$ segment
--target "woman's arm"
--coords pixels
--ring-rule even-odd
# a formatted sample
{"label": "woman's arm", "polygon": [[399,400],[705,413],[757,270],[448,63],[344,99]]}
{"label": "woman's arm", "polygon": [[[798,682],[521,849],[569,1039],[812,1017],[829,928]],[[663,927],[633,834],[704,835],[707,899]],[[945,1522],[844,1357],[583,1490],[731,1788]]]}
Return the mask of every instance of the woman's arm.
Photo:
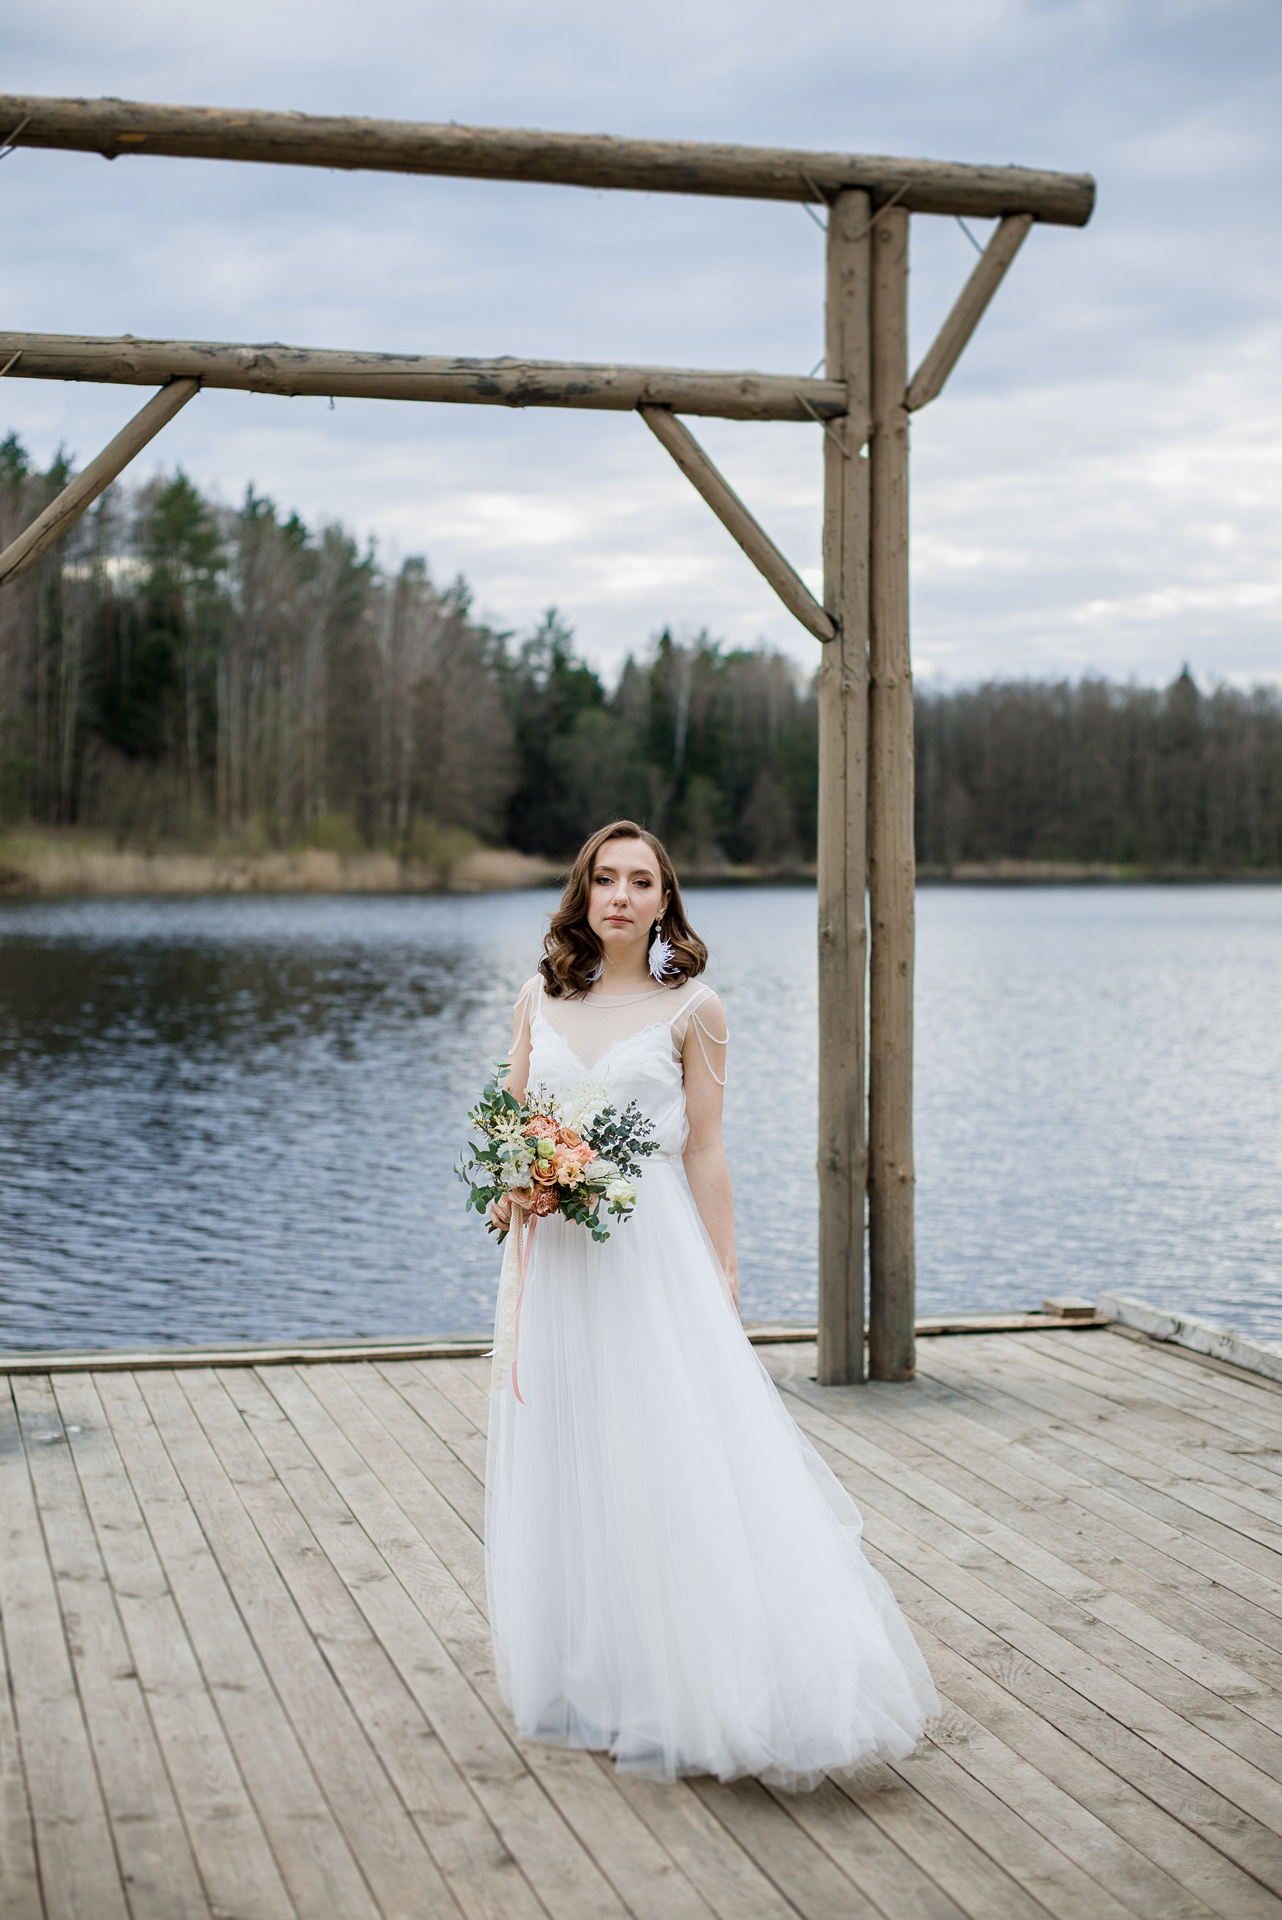
{"label": "woman's arm", "polygon": [[509,1055],[510,1067],[503,1084],[518,1100],[523,1099],[526,1092],[531,1051],[531,1013],[534,989],[532,981],[522,991],[515,1005],[513,1020],[513,1034]]}
{"label": "woman's arm", "polygon": [[[531,1047],[531,1014],[534,986],[530,982],[518,998],[514,1009],[512,1042],[509,1055],[510,1065],[503,1084],[518,1100],[523,1099],[527,1086]],[[511,1202],[505,1198],[490,1202],[488,1213],[495,1224],[506,1231],[511,1221]]]}
{"label": "woman's arm", "polygon": [[738,1307],[738,1278],[733,1211],[733,1189],[722,1136],[722,1111],[728,1034],[724,1014],[715,995],[700,1003],[688,1018],[682,1049],[682,1058],[689,1134],[683,1160],[691,1191],[726,1278],[732,1298]]}

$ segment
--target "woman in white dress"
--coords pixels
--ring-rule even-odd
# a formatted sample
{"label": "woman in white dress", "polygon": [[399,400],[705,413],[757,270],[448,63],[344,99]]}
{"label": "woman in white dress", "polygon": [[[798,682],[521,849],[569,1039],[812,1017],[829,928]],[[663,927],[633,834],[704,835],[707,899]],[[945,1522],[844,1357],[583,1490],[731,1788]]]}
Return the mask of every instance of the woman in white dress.
{"label": "woman in white dress", "polygon": [[[620,1110],[634,1098],[652,1123],[659,1150],[644,1162],[635,1209],[602,1243],[557,1214],[537,1221],[519,1319],[519,1397],[511,1368],[497,1365],[487,1464],[486,1554],[490,1614],[500,1686],[522,1736],[612,1753],[619,1767],[669,1779],[685,1773],[753,1775],[794,1790],[815,1785],[825,1773],[906,1756],[939,1704],[927,1667],[887,1585],[862,1554],[857,1508],[789,1416],[738,1321],[732,1189],[720,1128],[728,1032],[719,999],[700,979],[708,954],[686,920],[675,872],[660,841],[628,821],[596,832],[580,852],[545,941],[544,959],[516,1003],[509,1086],[519,1097],[530,1085],[568,1099],[597,1082]],[[761,1114],[762,1177],[768,1177],[769,1137],[789,1116]],[[509,1258],[495,1351],[513,1322]],[[506,1201],[491,1210],[506,1226]]]}

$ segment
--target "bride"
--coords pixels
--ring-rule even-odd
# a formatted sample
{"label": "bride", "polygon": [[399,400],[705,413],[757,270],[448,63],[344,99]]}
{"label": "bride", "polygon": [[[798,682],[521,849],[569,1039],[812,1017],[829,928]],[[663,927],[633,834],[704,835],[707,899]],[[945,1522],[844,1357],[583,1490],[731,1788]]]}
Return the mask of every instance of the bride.
{"label": "bride", "polygon": [[[520,1097],[530,1085],[569,1099],[597,1082],[620,1110],[634,1098],[651,1121],[659,1150],[644,1162],[634,1212],[601,1243],[558,1214],[537,1221],[519,1316],[519,1372],[496,1364],[487,1462],[486,1553],[490,1613],[500,1687],[523,1737],[610,1752],[619,1767],[670,1780],[679,1774],[754,1775],[792,1790],[816,1785],[826,1772],[906,1756],[939,1704],[926,1665],[886,1583],[861,1554],[861,1519],[850,1498],[791,1419],[739,1324],[732,1191],[720,1126],[728,1032],[718,997],[700,981],[708,952],[687,921],[673,864],[657,838],[626,820],[602,828],[582,847],[545,940],[540,969],[517,998],[508,1086]],[[512,1322],[515,1260],[508,1254],[495,1354]],[[777,1115],[760,1115],[763,1167]],[[509,1225],[509,1202],[491,1207],[497,1226]]]}

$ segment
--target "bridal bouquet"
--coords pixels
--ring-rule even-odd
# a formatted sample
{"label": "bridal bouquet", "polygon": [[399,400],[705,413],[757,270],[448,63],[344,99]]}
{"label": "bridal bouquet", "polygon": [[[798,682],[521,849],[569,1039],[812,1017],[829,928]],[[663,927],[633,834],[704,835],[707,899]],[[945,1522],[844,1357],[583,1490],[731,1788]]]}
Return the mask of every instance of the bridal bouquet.
{"label": "bridal bouquet", "polygon": [[585,1085],[571,1098],[558,1098],[541,1089],[530,1090],[522,1101],[500,1085],[510,1063],[501,1060],[468,1118],[482,1144],[469,1144],[457,1171],[469,1187],[468,1206],[485,1215],[491,1202],[505,1197],[533,1221],[556,1212],[587,1228],[596,1242],[609,1239],[602,1213],[626,1219],[636,1200],[635,1178],[644,1157],[654,1152],[658,1143],[650,1138],[651,1124],[633,1100],[620,1113],[607,1099],[602,1085]]}

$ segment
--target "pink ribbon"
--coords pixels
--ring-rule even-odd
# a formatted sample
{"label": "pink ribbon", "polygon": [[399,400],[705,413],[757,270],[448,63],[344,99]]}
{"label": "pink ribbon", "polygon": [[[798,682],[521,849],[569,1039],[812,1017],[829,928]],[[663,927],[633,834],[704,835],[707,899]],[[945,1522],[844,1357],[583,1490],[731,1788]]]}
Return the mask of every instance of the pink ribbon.
{"label": "pink ribbon", "polygon": [[527,1209],[514,1207],[513,1229],[518,1232],[519,1266],[519,1283],[513,1323],[513,1358],[511,1368],[511,1377],[514,1394],[520,1404],[525,1405],[518,1383],[519,1338],[521,1309],[537,1216],[532,1213],[526,1219]]}

